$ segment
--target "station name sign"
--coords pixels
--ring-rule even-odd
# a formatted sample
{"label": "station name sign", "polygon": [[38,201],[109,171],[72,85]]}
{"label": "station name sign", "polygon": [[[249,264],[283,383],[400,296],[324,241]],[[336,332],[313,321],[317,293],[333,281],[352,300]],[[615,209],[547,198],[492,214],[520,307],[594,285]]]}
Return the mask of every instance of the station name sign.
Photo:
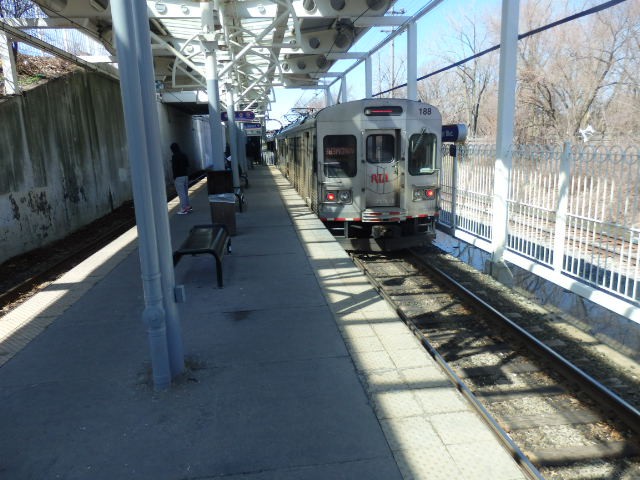
{"label": "station name sign", "polygon": [[[255,119],[255,113],[251,111],[235,111],[234,114],[234,121],[251,121]],[[227,112],[221,112],[221,121],[228,121],[228,116]]]}
{"label": "station name sign", "polygon": [[467,136],[467,128],[465,124],[454,124],[452,125],[442,125],[441,141],[444,142],[461,143],[465,141]]}

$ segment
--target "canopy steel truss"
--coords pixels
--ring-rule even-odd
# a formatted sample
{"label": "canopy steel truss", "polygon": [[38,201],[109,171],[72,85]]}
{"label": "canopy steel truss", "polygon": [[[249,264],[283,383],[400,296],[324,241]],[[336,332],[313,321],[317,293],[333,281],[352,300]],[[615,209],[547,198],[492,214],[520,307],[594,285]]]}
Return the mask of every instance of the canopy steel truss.
{"label": "canopy steel truss", "polygon": [[[401,29],[413,18],[386,15],[395,0],[220,0],[200,1],[178,0],[146,1],[154,65],[156,89],[161,93],[195,92],[194,99],[203,97],[197,93],[206,92],[206,56],[208,49],[215,48],[217,75],[220,80],[220,98],[225,99],[227,87],[232,89],[239,108],[250,108],[260,115],[268,110],[274,86],[327,89],[326,79],[332,80],[345,74],[329,70],[341,59],[361,61],[373,52],[350,52],[351,47],[373,26],[386,26]],[[28,43],[92,69],[112,75],[115,70],[107,64],[116,62],[110,0],[35,0],[49,18],[14,20],[1,26],[9,38]],[[99,42],[110,55],[94,57],[66,52],[26,33],[35,29],[56,29],[72,28],[83,32]],[[202,113],[206,113],[206,102],[201,102]]]}

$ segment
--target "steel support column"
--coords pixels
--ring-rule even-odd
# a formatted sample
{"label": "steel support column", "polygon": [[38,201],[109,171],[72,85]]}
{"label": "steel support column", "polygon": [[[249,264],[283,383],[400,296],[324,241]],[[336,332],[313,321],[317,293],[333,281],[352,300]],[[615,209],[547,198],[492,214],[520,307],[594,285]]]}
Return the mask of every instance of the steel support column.
{"label": "steel support column", "polygon": [[143,2],[132,2],[138,55],[140,59],[139,67],[142,108],[144,117],[151,187],[158,255],[160,267],[163,296],[163,305],[165,310],[168,351],[172,377],[176,377],[184,371],[184,354],[179,313],[176,303],[174,267],[172,257],[172,246],[167,206],[165,173],[161,148],[169,149],[168,145],[160,145],[160,132],[156,99],[154,90],[155,80],[147,7]]}
{"label": "steel support column", "polygon": [[233,183],[234,189],[240,189],[240,180],[238,167],[239,163],[238,141],[235,120],[234,101],[234,97],[231,84],[226,84],[227,94],[227,113],[228,117],[227,124],[227,130],[231,155],[231,164]]}
{"label": "steel support column", "polygon": [[248,163],[246,153],[246,143],[247,139],[246,132],[240,127],[240,123],[235,123],[236,130],[238,143],[238,151],[240,156],[239,161],[239,165],[244,173],[244,175],[248,175]]}
{"label": "steel support column", "polygon": [[[126,0],[113,0],[111,6],[120,74],[120,80],[128,145],[128,151],[131,170],[134,201],[139,240],[139,251],[145,303],[142,319],[146,326],[149,340],[154,387],[159,390],[168,388],[171,381],[171,374],[166,329],[166,314],[163,305],[163,291],[157,246],[152,189],[150,180],[149,155],[142,101],[141,76],[138,68],[141,67],[136,36],[136,17],[132,3]],[[148,22],[137,27],[148,29]]]}
{"label": "steel support column", "polygon": [[340,90],[340,98],[342,103],[346,103],[348,101],[347,82],[346,76],[343,76],[342,78]]}
{"label": "steel support column", "polygon": [[11,38],[6,35],[3,31],[0,31],[0,63],[3,67],[4,83],[5,94],[9,95],[17,94],[21,92],[18,85],[18,79],[17,70],[12,50],[12,43]]}
{"label": "steel support column", "polygon": [[411,22],[408,26],[407,33],[407,98],[411,100],[418,100],[417,89],[417,25],[415,22]]}
{"label": "steel support column", "polygon": [[[240,168],[243,170],[245,175],[248,173],[247,161],[246,156],[246,136],[244,131],[240,127],[240,123],[236,121],[234,117],[233,126],[235,130],[236,134],[236,138],[238,155],[238,175],[240,172]],[[234,111],[240,111],[240,104],[237,96],[234,94]],[[238,188],[241,186],[238,182]]]}
{"label": "steel support column", "polygon": [[557,274],[561,274],[564,266],[565,244],[568,209],[569,200],[568,202],[571,174],[571,158],[572,148],[570,142],[565,142],[561,159],[558,181],[558,191],[556,207],[556,217],[554,235],[553,260],[553,268]]}
{"label": "steel support column", "polygon": [[216,169],[224,169],[224,152],[225,148],[223,136],[223,129],[221,121],[221,114],[219,94],[219,82],[217,72],[217,67],[216,52],[214,47],[203,43],[205,50],[206,83],[207,88],[211,150],[212,154],[211,162]]}
{"label": "steel support column", "polygon": [[325,106],[331,106],[334,104],[332,94],[329,87],[328,86],[324,88],[325,96]]}
{"label": "steel support column", "polygon": [[372,90],[372,58],[368,55],[365,60],[365,98],[372,98],[373,95]]}
{"label": "steel support column", "polygon": [[216,169],[224,169],[224,154],[225,148],[221,118],[221,114],[219,92],[219,79],[217,65],[217,59],[216,50],[217,46],[216,18],[219,12],[217,2],[200,2],[201,16],[201,20],[203,28],[203,33],[201,36],[201,41],[205,55],[205,77],[207,90],[211,151],[212,156],[211,163]]}
{"label": "steel support column", "polygon": [[502,0],[502,7],[498,111],[498,127],[496,145],[496,155],[493,202],[492,243],[491,274],[500,281],[510,285],[513,281],[513,276],[504,262],[503,258],[508,236],[508,198],[512,167],[512,157],[511,150],[513,141],[515,108],[516,73],[517,61],[519,8],[519,0]]}

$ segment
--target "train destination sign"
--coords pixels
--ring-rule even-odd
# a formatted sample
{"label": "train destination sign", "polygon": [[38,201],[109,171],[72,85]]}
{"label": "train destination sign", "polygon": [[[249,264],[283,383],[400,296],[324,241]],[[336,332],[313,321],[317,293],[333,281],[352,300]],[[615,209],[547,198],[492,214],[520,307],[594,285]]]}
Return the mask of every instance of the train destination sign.
{"label": "train destination sign", "polygon": [[[238,111],[234,112],[234,121],[251,121],[255,119],[255,113],[252,111]],[[221,112],[221,121],[228,121],[228,116],[227,112]]]}

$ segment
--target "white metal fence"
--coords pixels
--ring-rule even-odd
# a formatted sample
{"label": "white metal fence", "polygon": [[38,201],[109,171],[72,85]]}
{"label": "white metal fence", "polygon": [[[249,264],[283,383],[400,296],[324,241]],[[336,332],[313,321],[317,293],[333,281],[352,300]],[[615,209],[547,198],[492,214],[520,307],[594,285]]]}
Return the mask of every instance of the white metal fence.
{"label": "white metal fence", "polygon": [[[564,287],[609,306],[614,301],[624,301],[616,310],[629,318],[639,321],[640,291],[640,264],[639,253],[640,231],[640,157],[638,149],[576,147],[566,143],[563,147],[524,146],[514,147],[511,152],[513,164],[509,183],[507,252],[523,266],[533,271],[538,266],[538,272]],[[481,145],[457,146],[455,153],[445,146],[443,158],[440,223],[457,236],[471,236],[477,246],[491,252],[495,146]],[[600,297],[593,292],[604,292],[608,296]]]}

